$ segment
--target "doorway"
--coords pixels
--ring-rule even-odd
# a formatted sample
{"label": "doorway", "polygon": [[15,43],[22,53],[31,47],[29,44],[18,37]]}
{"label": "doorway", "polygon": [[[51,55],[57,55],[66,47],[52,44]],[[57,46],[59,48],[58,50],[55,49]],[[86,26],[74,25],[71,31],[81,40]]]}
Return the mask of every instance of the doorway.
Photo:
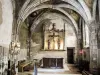
{"label": "doorway", "polygon": [[68,47],[67,50],[67,60],[68,64],[74,64],[74,48],[72,48]]}

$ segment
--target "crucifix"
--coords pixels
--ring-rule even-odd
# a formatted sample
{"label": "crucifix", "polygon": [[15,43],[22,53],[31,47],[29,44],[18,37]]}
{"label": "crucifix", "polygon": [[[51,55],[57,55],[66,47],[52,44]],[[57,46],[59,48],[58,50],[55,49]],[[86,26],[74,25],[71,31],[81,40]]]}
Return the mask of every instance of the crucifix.
{"label": "crucifix", "polygon": [[[45,27],[44,37],[45,36],[46,40],[44,40],[46,42],[44,46],[44,48],[49,50],[53,50],[54,49],[54,50],[63,50],[64,49],[64,44],[66,44],[64,43],[64,39],[65,39],[65,24],[64,24],[64,28],[62,28],[62,27],[60,28],[60,27],[58,28],[58,25],[56,29],[56,24],[54,23],[51,25],[47,27]],[[57,29],[58,28],[58,29]]]}
{"label": "crucifix", "polygon": [[[55,27],[55,23],[53,23],[52,28],[51,30],[53,34],[51,35],[49,35],[49,37],[53,37],[53,49],[55,49],[55,37],[59,37],[59,35],[56,35],[55,32],[57,31]],[[50,47],[50,40],[48,40],[48,50]]]}

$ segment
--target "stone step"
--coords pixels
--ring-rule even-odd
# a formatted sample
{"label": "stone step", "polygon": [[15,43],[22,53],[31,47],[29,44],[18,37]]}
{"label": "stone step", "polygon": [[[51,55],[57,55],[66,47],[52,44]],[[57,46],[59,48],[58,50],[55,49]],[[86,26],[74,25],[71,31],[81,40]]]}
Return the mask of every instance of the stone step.
{"label": "stone step", "polygon": [[[81,74],[60,74],[56,73],[58,74],[54,73],[48,73],[50,74],[44,73],[39,73],[36,75],[83,75]],[[32,72],[30,73],[20,73],[17,75],[34,75],[34,71],[32,74]]]}
{"label": "stone step", "polygon": [[83,75],[81,74],[48,74],[40,73],[37,75]]}

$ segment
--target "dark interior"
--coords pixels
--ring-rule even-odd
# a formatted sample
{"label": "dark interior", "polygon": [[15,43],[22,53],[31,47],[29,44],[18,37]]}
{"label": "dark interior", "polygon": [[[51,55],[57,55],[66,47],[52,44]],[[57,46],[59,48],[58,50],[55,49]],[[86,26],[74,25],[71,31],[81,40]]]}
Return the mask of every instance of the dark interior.
{"label": "dark interior", "polygon": [[63,68],[63,58],[43,58],[43,68]]}

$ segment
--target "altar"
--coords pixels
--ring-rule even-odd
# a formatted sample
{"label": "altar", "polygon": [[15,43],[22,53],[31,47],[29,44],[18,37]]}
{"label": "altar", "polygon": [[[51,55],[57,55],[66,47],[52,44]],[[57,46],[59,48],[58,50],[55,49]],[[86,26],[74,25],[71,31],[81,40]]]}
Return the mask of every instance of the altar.
{"label": "altar", "polygon": [[55,23],[52,23],[50,26],[46,25],[48,26],[44,25],[43,28],[43,37],[44,35],[43,42],[44,40],[43,44],[44,42],[43,46],[43,50],[42,48],[37,54],[37,55],[34,56],[34,59],[38,59],[40,62],[40,67],[42,68],[46,68],[53,69],[51,68],[58,69],[66,69],[67,65],[66,66],[67,54],[66,50],[64,50],[65,42],[65,25],[63,25],[63,27],[59,29]]}
{"label": "altar", "polygon": [[63,58],[43,58],[43,68],[52,68],[59,69],[63,68]]}

